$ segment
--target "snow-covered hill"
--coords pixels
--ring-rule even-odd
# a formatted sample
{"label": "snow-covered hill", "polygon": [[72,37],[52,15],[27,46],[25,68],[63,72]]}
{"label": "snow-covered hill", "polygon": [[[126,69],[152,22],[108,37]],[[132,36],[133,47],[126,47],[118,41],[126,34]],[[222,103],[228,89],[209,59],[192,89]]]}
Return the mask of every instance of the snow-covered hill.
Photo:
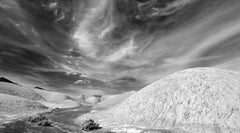
{"label": "snow-covered hill", "polygon": [[78,118],[81,120],[87,118],[92,118],[97,120],[103,124],[108,125],[114,124],[121,125],[128,125],[152,128],[165,129],[182,130],[193,133],[239,133],[240,131],[240,74],[236,72],[212,68],[193,68],[174,73],[159,80],[153,83],[134,94],[120,104],[106,111],[99,112],[86,115]]}

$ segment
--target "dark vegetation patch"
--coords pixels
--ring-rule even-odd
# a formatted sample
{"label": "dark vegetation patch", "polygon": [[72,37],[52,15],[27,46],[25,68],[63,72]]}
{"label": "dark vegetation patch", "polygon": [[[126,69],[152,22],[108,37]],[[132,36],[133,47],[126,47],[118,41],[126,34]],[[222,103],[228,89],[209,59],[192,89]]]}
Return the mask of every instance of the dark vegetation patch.
{"label": "dark vegetation patch", "polygon": [[82,131],[90,132],[91,131],[101,129],[103,128],[98,125],[100,124],[95,123],[94,120],[91,119],[86,121],[82,124]]}
{"label": "dark vegetation patch", "polygon": [[30,123],[35,124],[38,126],[45,127],[52,127],[53,125],[53,123],[45,116],[41,114],[40,115],[33,117],[29,117],[27,121]]}

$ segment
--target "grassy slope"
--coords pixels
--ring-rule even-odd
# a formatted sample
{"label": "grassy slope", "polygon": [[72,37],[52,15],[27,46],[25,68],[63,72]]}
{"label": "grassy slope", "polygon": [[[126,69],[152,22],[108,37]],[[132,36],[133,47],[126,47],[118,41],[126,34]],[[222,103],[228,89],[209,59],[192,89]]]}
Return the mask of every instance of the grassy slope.
{"label": "grassy slope", "polygon": [[0,82],[0,123],[1,123],[7,120],[15,119],[20,118],[24,116],[34,115],[40,112],[50,111],[49,110],[49,108],[68,108],[75,107],[79,105],[77,101],[73,98],[65,94],[45,90],[41,90],[27,86],[3,82]]}
{"label": "grassy slope", "polygon": [[37,114],[38,113],[49,111],[49,109],[45,106],[37,102],[24,98],[16,96],[14,96],[6,94],[1,94],[0,92],[0,123],[7,122],[8,120],[21,118],[24,117]]}
{"label": "grassy slope", "polygon": [[19,97],[0,93],[0,112],[3,113],[5,112],[9,114],[20,114],[33,111],[39,111],[48,109],[47,107],[37,102],[24,98]]}
{"label": "grassy slope", "polygon": [[42,96],[37,93],[33,91],[34,90],[23,86],[18,85],[9,83],[0,82],[0,93],[5,94],[16,96],[17,96],[33,100],[42,100],[43,98]]}

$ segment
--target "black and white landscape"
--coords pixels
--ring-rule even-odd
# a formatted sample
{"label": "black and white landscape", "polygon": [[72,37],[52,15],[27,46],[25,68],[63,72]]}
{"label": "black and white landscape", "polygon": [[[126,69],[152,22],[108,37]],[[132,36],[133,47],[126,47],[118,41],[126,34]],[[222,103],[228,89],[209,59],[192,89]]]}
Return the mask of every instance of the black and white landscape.
{"label": "black and white landscape", "polygon": [[0,133],[14,132],[19,133],[62,133],[99,132],[136,133],[140,132],[165,133],[240,133],[240,20],[240,0],[235,0],[0,0]]}

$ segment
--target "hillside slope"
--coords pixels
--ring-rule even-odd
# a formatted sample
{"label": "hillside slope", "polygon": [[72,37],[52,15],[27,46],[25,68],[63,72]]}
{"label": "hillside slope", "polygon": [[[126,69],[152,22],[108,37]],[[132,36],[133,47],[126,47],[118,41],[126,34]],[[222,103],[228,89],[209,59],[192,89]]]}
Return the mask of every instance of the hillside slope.
{"label": "hillside slope", "polygon": [[0,92],[0,125],[2,122],[6,122],[7,120],[20,118],[23,117],[37,114],[38,113],[49,111],[47,107],[39,103],[25,98],[21,98],[21,97],[4,94],[1,94]]}
{"label": "hillside slope", "polygon": [[20,114],[29,112],[34,111],[44,110],[49,109],[43,105],[39,104],[41,103],[36,102],[23,98],[15,96],[14,96],[3,94],[0,93],[0,112],[3,113],[5,112],[9,114]]}
{"label": "hillside slope", "polygon": [[18,85],[9,83],[0,82],[0,93],[5,94],[16,96],[33,100],[42,100],[43,98],[42,96],[35,92],[34,91],[33,89]]}
{"label": "hillside slope", "polygon": [[107,98],[101,102],[92,107],[93,109],[98,110],[108,109],[113,107],[121,103],[121,102],[125,100],[130,96],[135,93],[135,91],[132,91],[124,93],[118,95],[108,96],[108,98]]}
{"label": "hillside slope", "polygon": [[[7,82],[0,82],[0,94],[5,94],[19,97],[24,98],[35,101],[41,103],[46,106],[50,108],[70,108],[75,107],[79,105],[79,101],[78,101],[70,96],[69,95],[58,92],[54,92],[42,89],[36,88],[36,87],[34,88],[30,86],[22,85],[14,82],[15,84]],[[9,79],[5,78],[3,79],[7,80]]]}
{"label": "hillside slope", "polygon": [[87,118],[92,118],[106,125],[114,123],[118,125],[132,125],[150,128],[167,129],[175,129],[182,130],[193,133],[240,133],[240,74],[232,71],[230,71],[212,68],[195,68],[193,69],[189,69],[178,72],[165,77],[153,83],[134,94],[120,104],[106,111],[99,112],[85,115],[79,118],[80,121]]}
{"label": "hillside slope", "polygon": [[46,100],[44,100],[38,101],[48,107],[53,108],[70,108],[79,106],[79,101],[77,101],[73,98],[69,96],[66,94],[65,94],[58,92],[54,92],[45,90],[35,89],[34,91],[38,94]]}

